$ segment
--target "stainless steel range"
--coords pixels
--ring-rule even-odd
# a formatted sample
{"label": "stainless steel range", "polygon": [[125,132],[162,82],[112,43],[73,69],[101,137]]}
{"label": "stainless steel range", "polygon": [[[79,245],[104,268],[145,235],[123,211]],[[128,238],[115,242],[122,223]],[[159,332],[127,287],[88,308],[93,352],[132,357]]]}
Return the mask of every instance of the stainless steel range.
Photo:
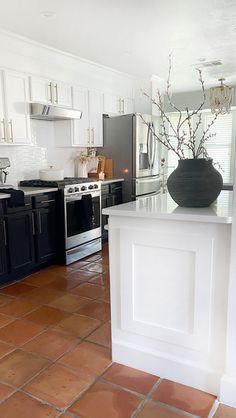
{"label": "stainless steel range", "polygon": [[26,180],[19,183],[25,187],[58,187],[61,192],[61,220],[60,224],[63,224],[63,230],[61,235],[64,242],[63,250],[64,254],[64,261],[66,265],[81,259],[100,250],[102,245],[101,238],[101,182],[90,179],[77,178],[66,178],[61,181]]}
{"label": "stainless steel range", "polygon": [[64,205],[65,227],[65,238],[66,260],[66,264],[69,264],[93,253],[101,250],[101,184],[98,182],[91,182],[66,186],[64,190]]}

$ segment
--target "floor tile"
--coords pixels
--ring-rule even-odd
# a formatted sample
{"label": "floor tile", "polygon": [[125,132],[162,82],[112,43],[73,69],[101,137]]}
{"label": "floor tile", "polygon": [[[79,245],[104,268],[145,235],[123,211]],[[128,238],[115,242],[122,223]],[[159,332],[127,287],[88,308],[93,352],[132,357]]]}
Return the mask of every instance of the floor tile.
{"label": "floor tile", "polygon": [[51,302],[56,299],[57,299],[65,294],[66,293],[58,290],[45,287],[40,287],[42,288],[37,288],[23,297],[28,300],[29,300],[34,303],[39,304],[47,304]]}
{"label": "floor tile", "polygon": [[151,399],[157,400],[164,403],[178,408],[184,411],[198,416],[202,418],[207,418],[210,411],[215,400],[215,396],[209,394],[193,388],[167,380],[163,380],[154,393]]}
{"label": "floor tile", "polygon": [[1,358],[7,354],[15,349],[15,347],[11,345],[1,342],[0,343],[0,358]]}
{"label": "floor tile", "polygon": [[47,271],[49,270],[42,269],[42,270],[27,277],[23,280],[23,283],[30,284],[37,287],[43,287],[55,280],[55,272],[53,275],[53,270]]}
{"label": "floor tile", "polygon": [[111,327],[110,323],[106,323],[96,330],[88,337],[87,338],[88,341],[96,343],[110,348],[111,346]]}
{"label": "floor tile", "polygon": [[70,274],[70,278],[79,282],[83,282],[88,280],[96,276],[97,274],[98,273],[86,270],[78,269],[80,270],[75,270]]}
{"label": "floor tile", "polygon": [[14,389],[4,384],[0,383],[0,402],[1,402],[6,398],[8,397],[13,393]]}
{"label": "floor tile", "polygon": [[21,283],[15,283],[13,284],[8,286],[4,288],[0,289],[0,293],[16,297],[21,295],[26,294],[30,292],[36,288],[32,286],[27,284]]}
{"label": "floor tile", "polygon": [[99,274],[93,277],[93,278],[89,280],[89,283],[96,284],[102,286],[106,287],[104,288],[109,288],[109,275],[107,274]]}
{"label": "floor tile", "polygon": [[91,262],[93,262],[86,259],[86,261],[83,260],[85,259],[78,261],[71,264],[70,265],[71,269],[76,270],[80,269],[82,267],[86,266]]}
{"label": "floor tile", "polygon": [[74,287],[78,286],[78,280],[74,280],[73,278],[64,278],[60,277],[49,283],[46,287],[62,291],[69,291],[69,290],[74,288]]}
{"label": "floor tile", "polygon": [[[0,307],[1,307],[5,305],[11,301],[14,300],[12,297],[2,294],[0,294]],[[0,287],[0,291],[1,293],[1,289]]]}
{"label": "floor tile", "polygon": [[69,313],[50,306],[42,306],[30,313],[25,316],[24,319],[46,327],[52,326],[69,317],[70,315]]}
{"label": "floor tile", "polygon": [[111,357],[111,353],[110,349],[91,343],[83,342],[80,344],[71,351],[63,356],[63,357],[58,361],[66,366],[92,374],[97,376],[101,375],[104,371],[112,362]]}
{"label": "floor tile", "polygon": [[68,318],[56,325],[54,329],[61,332],[65,332],[77,337],[84,338],[94,331],[97,327],[98,328],[101,323],[101,322],[95,319],[76,314],[73,314]]}
{"label": "floor tile", "polygon": [[236,418],[236,408],[234,408],[221,404],[220,404],[214,416],[214,418]]}
{"label": "floor tile", "polygon": [[84,373],[78,373],[61,365],[55,364],[46,370],[34,379],[29,384],[24,387],[24,390],[29,393],[60,408],[65,408],[72,402],[74,398],[78,396],[82,390],[83,390],[91,384],[93,380],[90,376]]}
{"label": "floor tile", "polygon": [[25,343],[29,340],[31,339],[41,332],[45,328],[40,325],[32,323],[28,321],[19,319],[14,321],[0,329],[0,340],[1,340],[10,344],[16,345],[20,345]]}
{"label": "floor tile", "polygon": [[50,303],[49,305],[62,310],[72,313],[76,311],[80,308],[86,305],[90,302],[91,302],[91,299],[89,298],[68,293],[60,298],[57,299]]}
{"label": "floor tile", "polygon": [[18,349],[0,359],[0,375],[2,381],[11,385],[18,387],[25,383],[36,374],[50,363],[46,360],[34,355],[35,354],[25,352]]}
{"label": "floor tile", "polygon": [[90,283],[84,283],[86,284],[82,284],[71,290],[71,293],[74,293],[79,295],[82,296],[93,298],[95,299],[104,296],[106,289],[98,285],[97,285]]}
{"label": "floor tile", "polygon": [[135,409],[136,409],[142,400],[142,399],[130,393],[118,388],[111,385],[100,382],[97,382],[77,401],[69,408],[69,411],[75,414],[78,414],[80,418],[103,418],[107,417],[112,418],[130,418]]}
{"label": "floor tile", "polygon": [[12,396],[1,404],[0,405],[0,416],[6,418],[54,418],[58,417],[58,411],[57,411],[49,406],[42,403],[23,393],[17,392]]}
{"label": "floor tile", "polygon": [[103,321],[108,321],[110,318],[110,304],[106,302],[96,300],[91,302],[77,311],[77,313],[83,315],[93,318]]}
{"label": "floor tile", "polygon": [[187,418],[186,415],[181,413],[181,411],[175,411],[166,406],[159,405],[152,402],[148,402],[144,407],[142,411],[137,415],[137,418]]}
{"label": "floor tile", "polygon": [[118,385],[120,385],[126,388],[142,394],[146,396],[153,386],[158,380],[158,377],[123,365],[117,364],[113,364],[107,371],[103,376],[104,379]]}
{"label": "floor tile", "polygon": [[91,263],[87,266],[85,266],[81,267],[82,270],[87,269],[85,270],[90,271],[94,272],[93,271],[97,273],[102,273],[106,271],[107,270],[105,266],[101,263],[103,262],[93,262],[95,263]]}
{"label": "floor tile", "polygon": [[32,352],[53,361],[55,360],[66,352],[74,347],[79,343],[79,340],[68,335],[60,334],[52,330],[47,330],[23,346],[23,349],[27,351]]}
{"label": "floor tile", "polygon": [[101,260],[102,256],[101,257],[101,253],[100,253],[93,255],[86,258],[85,260],[90,263],[91,262],[95,262],[99,260]]}
{"label": "floor tile", "polygon": [[10,323],[14,321],[14,318],[0,313],[0,328],[1,328]]}
{"label": "floor tile", "polygon": [[37,308],[38,305],[35,304],[28,300],[20,299],[15,299],[4,305],[5,306],[0,307],[0,311],[1,313],[15,317],[20,317]]}

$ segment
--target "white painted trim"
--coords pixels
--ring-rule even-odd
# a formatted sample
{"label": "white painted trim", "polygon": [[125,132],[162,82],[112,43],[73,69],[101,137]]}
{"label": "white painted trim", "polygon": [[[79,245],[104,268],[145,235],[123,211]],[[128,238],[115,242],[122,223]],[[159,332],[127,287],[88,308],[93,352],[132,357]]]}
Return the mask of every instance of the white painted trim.
{"label": "white painted trim", "polygon": [[110,71],[119,75],[128,77],[133,80],[139,80],[139,77],[128,73],[122,72],[113,68],[97,63],[68,52],[55,48],[45,44],[39,42],[13,32],[2,29],[0,29],[0,34],[7,36],[10,38],[18,40],[26,43],[36,47],[42,48],[47,50],[79,61],[93,66],[106,71]]}
{"label": "white painted trim", "polygon": [[227,375],[224,375],[221,380],[220,397],[220,402],[229,406],[234,407],[236,408],[236,376],[232,377]]}
{"label": "white painted trim", "polygon": [[112,360],[114,361],[161,377],[202,390],[215,395],[219,395],[220,387],[220,381],[221,373],[209,368],[199,367],[190,362],[180,358],[156,351],[145,348],[140,346],[125,342],[113,337],[112,350]]}

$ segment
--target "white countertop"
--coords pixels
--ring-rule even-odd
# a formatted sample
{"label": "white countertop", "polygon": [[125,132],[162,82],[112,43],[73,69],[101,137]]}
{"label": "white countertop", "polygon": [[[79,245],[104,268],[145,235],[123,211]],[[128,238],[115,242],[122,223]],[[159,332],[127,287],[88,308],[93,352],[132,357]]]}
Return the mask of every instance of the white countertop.
{"label": "white countertop", "polygon": [[[31,195],[35,195],[43,193],[52,192],[58,191],[58,188],[35,187],[14,187],[15,190],[19,190],[23,191],[26,196]],[[0,193],[0,199],[5,199],[10,198],[10,194]],[[10,186],[9,187],[10,189]]]}
{"label": "white countertop", "polygon": [[232,223],[232,205],[233,191],[222,191],[215,203],[213,203],[210,207],[204,208],[189,208],[179,207],[173,200],[168,193],[164,194],[159,194],[151,197],[141,198],[138,200],[103,209],[102,213],[106,215],[114,216],[135,217],[139,218],[160,219],[186,221],[220,223]]}

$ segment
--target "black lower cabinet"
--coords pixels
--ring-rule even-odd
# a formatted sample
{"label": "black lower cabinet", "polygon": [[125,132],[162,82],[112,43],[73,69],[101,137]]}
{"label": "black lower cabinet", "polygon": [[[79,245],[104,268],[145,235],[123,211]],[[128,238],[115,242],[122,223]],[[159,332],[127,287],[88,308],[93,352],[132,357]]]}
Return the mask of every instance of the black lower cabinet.
{"label": "black lower cabinet", "polygon": [[7,200],[0,204],[0,285],[6,282],[18,279],[37,270],[43,266],[49,265],[56,261],[57,255],[57,201],[55,193],[49,193],[32,197],[26,196],[24,206],[13,208],[9,207]]}
{"label": "black lower cabinet", "polygon": [[33,268],[35,264],[34,243],[34,229],[33,225],[32,212],[24,211],[19,211],[18,213],[7,215],[7,227],[8,247],[9,259],[10,271],[13,276],[22,273],[29,271]]}
{"label": "black lower cabinet", "polygon": [[[122,203],[122,182],[116,182],[114,183],[102,185],[101,192],[101,203],[102,209],[108,207],[117,205]],[[103,228],[107,224],[108,220],[108,216],[104,215],[102,215],[102,238],[103,242],[107,241],[108,237],[108,231]]]}
{"label": "black lower cabinet", "polygon": [[3,282],[7,281],[8,273],[7,252],[7,243],[6,228],[6,224],[4,219],[0,219],[0,283],[5,283]]}
{"label": "black lower cabinet", "polygon": [[57,251],[56,230],[56,213],[55,206],[45,207],[40,209],[35,212],[36,222],[35,247],[36,245],[36,261],[38,264],[42,264],[56,258]]}

